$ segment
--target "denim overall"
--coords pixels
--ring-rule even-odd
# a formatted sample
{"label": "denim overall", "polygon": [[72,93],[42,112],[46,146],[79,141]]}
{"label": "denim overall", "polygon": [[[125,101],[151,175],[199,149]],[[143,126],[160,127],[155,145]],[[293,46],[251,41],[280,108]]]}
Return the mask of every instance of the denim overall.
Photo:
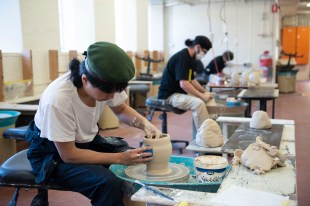
{"label": "denim overall", "polygon": [[[64,163],[61,159],[54,143],[46,138],[40,137],[40,131],[32,120],[27,129],[26,138],[27,142],[30,142],[30,146],[27,155],[36,177],[36,182],[43,184],[48,181],[55,182],[60,185],[66,190],[78,192],[91,199],[92,205],[101,206],[123,206],[123,200],[122,181],[112,172],[108,169],[109,165],[101,165],[79,164]],[[121,138],[117,137],[104,137],[104,138],[97,134],[92,142],[81,144],[76,144],[76,146],[82,149],[88,149],[100,152],[107,152],[111,153],[118,152],[122,152],[132,148]]]}

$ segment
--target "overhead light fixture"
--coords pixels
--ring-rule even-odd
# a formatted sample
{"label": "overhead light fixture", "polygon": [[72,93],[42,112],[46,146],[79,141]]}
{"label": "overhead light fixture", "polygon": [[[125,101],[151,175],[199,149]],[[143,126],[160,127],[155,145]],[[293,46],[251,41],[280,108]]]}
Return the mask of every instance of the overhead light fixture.
{"label": "overhead light fixture", "polygon": [[310,7],[310,3],[307,3],[306,6],[309,7]]}

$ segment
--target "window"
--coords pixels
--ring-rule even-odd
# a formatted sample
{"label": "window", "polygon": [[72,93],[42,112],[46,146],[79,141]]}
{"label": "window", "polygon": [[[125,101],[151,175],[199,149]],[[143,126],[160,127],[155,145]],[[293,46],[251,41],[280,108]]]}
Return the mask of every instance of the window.
{"label": "window", "polygon": [[86,50],[90,44],[94,43],[95,39],[94,20],[94,12],[93,1],[85,0],[59,0],[59,16],[61,51],[65,52],[69,50],[77,50],[82,52]]}
{"label": "window", "polygon": [[0,43],[2,52],[21,52],[23,47],[22,38],[21,24],[21,20],[19,0],[9,0],[11,1],[4,0],[0,0],[0,26],[1,24],[0,31]]}

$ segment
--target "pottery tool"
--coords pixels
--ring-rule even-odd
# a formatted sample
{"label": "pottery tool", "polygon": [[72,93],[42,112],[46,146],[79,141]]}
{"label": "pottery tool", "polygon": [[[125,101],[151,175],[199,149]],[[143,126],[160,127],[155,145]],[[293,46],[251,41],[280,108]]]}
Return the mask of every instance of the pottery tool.
{"label": "pottery tool", "polygon": [[135,180],[135,184],[136,183],[142,186],[148,190],[153,192],[153,193],[165,198],[170,200],[174,202],[175,203],[179,203],[171,197],[170,197],[167,195],[158,190],[147,185],[143,183],[138,180]]}

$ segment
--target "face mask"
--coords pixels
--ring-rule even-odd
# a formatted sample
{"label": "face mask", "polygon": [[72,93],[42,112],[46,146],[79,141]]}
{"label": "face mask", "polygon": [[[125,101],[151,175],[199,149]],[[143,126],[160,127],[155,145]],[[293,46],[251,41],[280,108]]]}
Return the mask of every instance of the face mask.
{"label": "face mask", "polygon": [[197,60],[201,60],[205,55],[205,54],[201,49],[198,54],[197,52],[195,58]]}

